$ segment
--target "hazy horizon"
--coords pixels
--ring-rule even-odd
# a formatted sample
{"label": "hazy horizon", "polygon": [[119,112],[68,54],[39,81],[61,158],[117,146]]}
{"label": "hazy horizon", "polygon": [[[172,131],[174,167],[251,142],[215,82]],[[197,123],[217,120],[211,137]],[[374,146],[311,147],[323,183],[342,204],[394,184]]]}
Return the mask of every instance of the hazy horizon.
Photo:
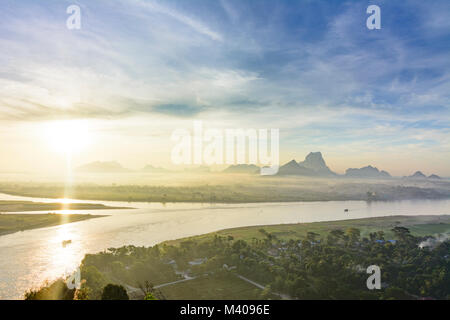
{"label": "hazy horizon", "polygon": [[[189,173],[196,174],[195,170],[202,167],[210,169],[210,173],[222,173],[223,171],[231,166],[236,166],[241,164],[226,165],[228,164],[218,165],[208,165],[204,164],[200,165],[174,165],[170,163],[159,165],[155,165],[151,163],[147,163],[140,167],[128,167],[124,165],[119,161],[114,160],[106,161],[101,161],[96,160],[86,163],[72,164],[71,167],[73,174],[116,174],[121,175],[129,173],[131,174],[136,173],[156,174],[160,175],[174,173]],[[358,169],[370,166],[374,167],[381,171],[386,171],[391,174],[392,178],[398,178],[410,176],[417,172],[422,172],[426,177],[436,173],[431,168],[419,168],[403,175],[395,175],[387,168],[380,168],[370,163],[354,167],[349,167],[339,171],[333,169],[333,164],[331,164],[325,159],[326,163],[331,170],[339,176],[345,176],[346,170],[355,168]],[[95,172],[95,170],[89,172],[77,171],[82,167],[86,165],[90,165],[96,163],[103,164],[114,163],[119,165],[124,169],[129,171],[122,172],[106,171],[102,173],[101,171]],[[0,170],[0,174],[16,174],[26,173],[37,174],[41,173],[46,174],[52,173],[56,175],[63,175],[67,170],[66,166],[57,170],[44,171],[40,170],[9,170],[11,171]],[[167,170],[167,172],[145,172],[146,166],[151,166],[157,169]],[[279,162],[281,166],[293,160],[300,162],[304,159],[293,159]],[[450,176],[439,176],[442,178],[450,178]],[[257,164],[254,165],[260,167],[263,165]],[[308,176],[303,176],[304,178],[308,178]],[[302,175],[298,175],[298,177],[302,177]],[[289,175],[294,177],[296,175]]]}

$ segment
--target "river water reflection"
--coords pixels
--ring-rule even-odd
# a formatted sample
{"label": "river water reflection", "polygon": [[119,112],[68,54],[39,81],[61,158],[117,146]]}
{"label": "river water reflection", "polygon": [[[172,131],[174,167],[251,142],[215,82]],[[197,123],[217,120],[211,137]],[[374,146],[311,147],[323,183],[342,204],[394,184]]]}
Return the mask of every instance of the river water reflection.
{"label": "river water reflection", "polygon": [[[175,204],[145,203],[126,203],[102,201],[75,201],[79,202],[100,203],[105,205],[132,207],[136,209],[111,210],[71,211],[69,213],[95,214],[108,216],[59,226],[31,230],[0,236],[0,299],[20,299],[28,288],[38,286],[43,282],[71,272],[77,267],[86,253],[95,253],[111,247],[119,247],[125,245],[150,246],[163,241],[207,233],[223,229],[244,226],[328,221],[394,215],[429,215],[450,214],[450,200],[413,200],[409,201],[385,202],[344,201],[241,204],[202,204],[180,203]],[[0,200],[28,200],[42,202],[55,202],[55,199],[47,199],[20,197],[0,194]],[[64,248],[61,244],[63,240],[71,239],[71,243]]]}

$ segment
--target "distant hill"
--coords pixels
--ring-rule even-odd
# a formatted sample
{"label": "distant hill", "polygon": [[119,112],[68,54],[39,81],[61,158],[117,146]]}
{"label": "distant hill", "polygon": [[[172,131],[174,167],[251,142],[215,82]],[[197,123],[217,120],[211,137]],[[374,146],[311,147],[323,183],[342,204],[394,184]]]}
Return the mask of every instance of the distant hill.
{"label": "distant hill", "polygon": [[296,175],[313,176],[315,172],[311,169],[299,165],[295,160],[291,160],[291,161],[280,167],[278,173],[280,175]]}
{"label": "distant hill", "polygon": [[169,172],[169,170],[164,168],[159,167],[155,167],[151,165],[147,165],[140,171],[148,173],[164,173]]}
{"label": "distant hill", "polygon": [[322,156],[321,152],[311,152],[306,156],[304,161],[297,163],[294,159],[279,168],[278,174],[283,175],[292,175],[315,176],[336,176],[336,174],[328,168]]}
{"label": "distant hill", "polygon": [[427,179],[427,176],[422,173],[421,171],[418,171],[416,172],[412,175],[406,178],[413,179]]}
{"label": "distant hill", "polygon": [[324,176],[336,175],[333,171],[332,172],[326,164],[321,153],[322,152],[312,152],[308,154],[303,162],[299,162],[299,165],[309,169],[312,169],[317,175]]}
{"label": "distant hill", "polygon": [[236,165],[231,165],[222,172],[227,173],[251,174],[255,174],[260,173],[260,167],[257,166],[253,164],[240,164]]}
{"label": "distant hill", "polygon": [[76,169],[77,172],[102,173],[117,173],[130,172],[130,170],[125,168],[117,162],[107,162],[95,161],[97,162],[92,162],[81,166]]}
{"label": "distant hill", "polygon": [[350,168],[346,170],[345,177],[356,178],[377,178],[382,179],[391,178],[391,175],[386,171],[381,171],[377,168],[370,165],[365,167],[357,169],[358,168]]}
{"label": "distant hill", "polygon": [[431,174],[431,175],[427,177],[425,174],[420,171],[417,171],[412,175],[404,177],[404,178],[409,179],[422,180],[427,179],[431,179],[435,180],[442,179],[441,177],[435,174]]}

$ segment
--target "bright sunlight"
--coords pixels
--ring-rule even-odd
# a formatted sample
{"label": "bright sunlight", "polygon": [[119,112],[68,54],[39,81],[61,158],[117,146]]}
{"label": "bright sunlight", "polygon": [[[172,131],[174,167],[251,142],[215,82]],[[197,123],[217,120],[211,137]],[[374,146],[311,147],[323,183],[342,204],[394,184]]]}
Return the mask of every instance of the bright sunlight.
{"label": "bright sunlight", "polygon": [[90,142],[90,135],[87,121],[83,120],[62,120],[46,123],[45,126],[45,138],[52,149],[59,153],[71,154],[82,151]]}

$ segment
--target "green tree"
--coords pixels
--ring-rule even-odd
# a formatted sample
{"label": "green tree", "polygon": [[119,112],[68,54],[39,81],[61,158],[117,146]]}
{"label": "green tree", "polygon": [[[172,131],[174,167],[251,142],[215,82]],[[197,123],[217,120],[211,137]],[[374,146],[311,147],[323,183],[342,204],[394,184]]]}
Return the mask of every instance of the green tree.
{"label": "green tree", "polygon": [[144,300],[157,300],[153,295],[153,294],[149,292],[149,293],[146,294],[144,298]]}
{"label": "green tree", "polygon": [[46,282],[41,288],[34,290],[30,290],[26,292],[24,296],[25,300],[73,300],[75,292],[75,289],[70,290],[63,279],[59,279],[50,284]]}
{"label": "green tree", "polygon": [[315,242],[316,238],[320,235],[319,234],[312,232],[307,232],[306,239],[311,242]]}
{"label": "green tree", "polygon": [[272,293],[271,286],[269,285],[267,285],[264,290],[263,289],[260,295],[260,299],[262,300],[266,300],[270,299],[271,295],[272,297]]}
{"label": "green tree", "polygon": [[91,265],[92,266],[82,266],[81,269],[82,287],[88,287],[89,300],[98,300],[101,298],[101,294],[104,287],[107,283],[104,276],[95,266]]}
{"label": "green tree", "polygon": [[410,234],[410,232],[408,228],[404,227],[394,227],[392,230],[398,239],[405,240]]}
{"label": "green tree", "polygon": [[101,298],[101,300],[129,300],[129,297],[124,287],[120,285],[110,284],[109,284],[104,287],[103,292]]}
{"label": "green tree", "polygon": [[349,240],[353,243],[359,240],[360,238],[360,230],[356,228],[351,227],[346,230],[346,234],[349,238]]}
{"label": "green tree", "polygon": [[145,281],[144,285],[140,284],[139,283],[139,288],[140,288],[144,295],[144,300],[165,300],[165,297],[160,290],[155,289],[153,285],[148,281]]}
{"label": "green tree", "polygon": [[82,287],[81,288],[76,290],[74,296],[73,300],[89,300],[89,296],[90,290],[88,287],[82,285]]}

